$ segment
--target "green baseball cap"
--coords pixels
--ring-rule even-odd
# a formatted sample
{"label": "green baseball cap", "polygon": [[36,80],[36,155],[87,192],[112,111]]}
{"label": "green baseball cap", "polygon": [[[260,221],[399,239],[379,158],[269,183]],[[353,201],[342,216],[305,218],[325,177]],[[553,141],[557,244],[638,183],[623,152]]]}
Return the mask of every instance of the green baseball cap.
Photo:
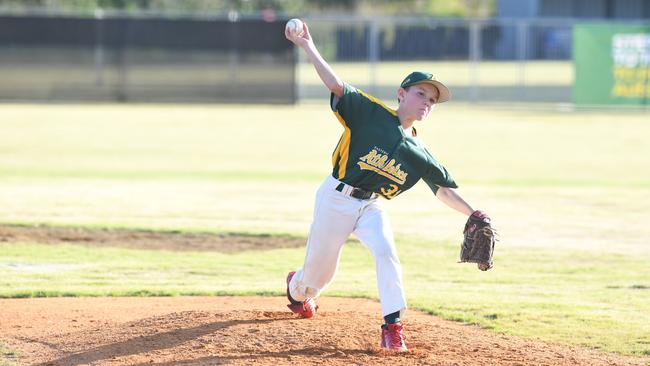
{"label": "green baseball cap", "polygon": [[406,88],[418,84],[423,83],[427,83],[433,85],[438,89],[439,93],[439,98],[437,103],[442,103],[447,101],[451,99],[451,94],[449,90],[443,83],[439,81],[430,73],[415,71],[410,74],[404,79],[400,85],[401,88]]}

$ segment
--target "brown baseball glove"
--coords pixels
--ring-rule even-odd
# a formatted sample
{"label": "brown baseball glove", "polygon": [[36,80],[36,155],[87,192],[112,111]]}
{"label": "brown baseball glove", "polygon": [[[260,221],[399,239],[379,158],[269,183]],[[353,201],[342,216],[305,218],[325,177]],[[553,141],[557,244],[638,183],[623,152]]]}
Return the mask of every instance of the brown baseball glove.
{"label": "brown baseball glove", "polygon": [[477,263],[480,270],[485,271],[493,267],[493,257],[496,238],[496,232],[491,226],[491,220],[485,212],[478,210],[472,213],[468,219],[463,231],[464,237],[461,247],[460,256],[460,262],[464,262]]}

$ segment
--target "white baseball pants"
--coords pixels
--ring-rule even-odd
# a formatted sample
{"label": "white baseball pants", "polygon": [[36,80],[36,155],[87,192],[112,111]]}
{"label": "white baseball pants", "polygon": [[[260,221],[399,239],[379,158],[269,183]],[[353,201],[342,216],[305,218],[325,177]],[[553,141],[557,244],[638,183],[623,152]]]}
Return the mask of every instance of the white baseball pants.
{"label": "white baseball pants", "polygon": [[346,194],[351,186],[346,186],[342,193],[335,189],[341,182],[329,175],[317,191],[314,213],[306,248],[306,254],[303,267],[297,270],[289,285],[291,297],[299,302],[309,298],[316,298],[331,282],[336,274],[343,245],[352,232],[370,250],[375,258],[377,281],[383,316],[406,309],[406,302],[402,284],[401,266],[396,251],[392,229],[387,215],[377,197],[365,200],[356,199]]}

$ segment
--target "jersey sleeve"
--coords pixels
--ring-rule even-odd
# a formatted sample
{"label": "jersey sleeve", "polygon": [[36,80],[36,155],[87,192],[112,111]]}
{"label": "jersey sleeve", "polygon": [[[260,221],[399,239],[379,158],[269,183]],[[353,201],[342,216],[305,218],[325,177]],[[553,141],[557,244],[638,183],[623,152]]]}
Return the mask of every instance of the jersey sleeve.
{"label": "jersey sleeve", "polygon": [[441,164],[425,149],[427,161],[427,167],[423,173],[422,178],[423,180],[435,194],[437,193],[439,186],[451,188],[458,188],[458,186],[453,178],[444,166]]}
{"label": "jersey sleeve", "polygon": [[342,123],[351,128],[357,127],[363,120],[363,115],[376,106],[373,103],[366,94],[349,84],[344,82],[343,85],[343,95],[339,98],[333,93],[331,93],[330,100],[330,105],[333,111]]}

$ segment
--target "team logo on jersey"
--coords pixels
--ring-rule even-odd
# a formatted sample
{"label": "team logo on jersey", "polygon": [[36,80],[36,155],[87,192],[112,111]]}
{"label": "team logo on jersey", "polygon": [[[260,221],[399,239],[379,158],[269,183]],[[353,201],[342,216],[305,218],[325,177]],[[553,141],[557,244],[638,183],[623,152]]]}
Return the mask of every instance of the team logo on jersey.
{"label": "team logo on jersey", "polygon": [[371,170],[401,185],[405,183],[408,173],[401,170],[401,164],[397,164],[395,159],[389,159],[388,154],[383,154],[378,151],[379,149],[375,147],[366,155],[359,158],[358,165],[362,170]]}

